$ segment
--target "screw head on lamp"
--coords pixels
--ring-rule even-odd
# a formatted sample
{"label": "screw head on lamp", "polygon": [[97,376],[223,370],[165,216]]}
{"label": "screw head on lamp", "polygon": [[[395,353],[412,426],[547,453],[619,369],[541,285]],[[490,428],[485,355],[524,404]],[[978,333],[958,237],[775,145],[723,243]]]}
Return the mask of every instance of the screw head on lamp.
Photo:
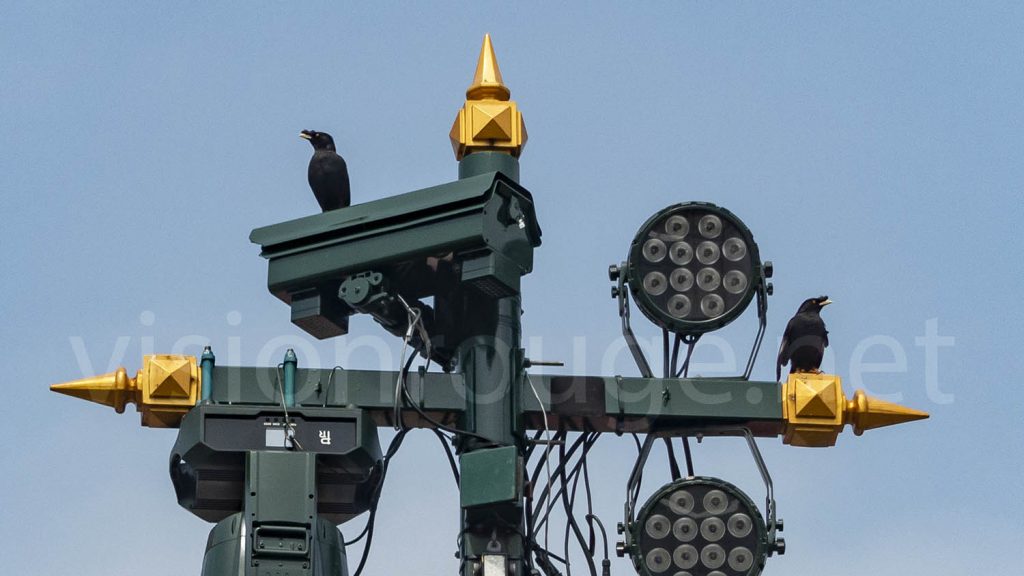
{"label": "screw head on lamp", "polygon": [[735,486],[720,479],[705,477],[693,477],[672,482],[655,492],[643,507],[630,528],[632,561],[640,576],[673,576],[681,573],[693,576],[756,576],[761,573],[767,556],[767,529],[762,516],[752,500]]}
{"label": "screw head on lamp", "polygon": [[655,214],[641,226],[631,245],[627,265],[627,281],[635,301],[645,316],[657,325],[674,333],[695,335],[721,328],[739,316],[747,307],[763,281],[758,249],[748,228],[730,211],[710,203],[690,202],[668,207]]}

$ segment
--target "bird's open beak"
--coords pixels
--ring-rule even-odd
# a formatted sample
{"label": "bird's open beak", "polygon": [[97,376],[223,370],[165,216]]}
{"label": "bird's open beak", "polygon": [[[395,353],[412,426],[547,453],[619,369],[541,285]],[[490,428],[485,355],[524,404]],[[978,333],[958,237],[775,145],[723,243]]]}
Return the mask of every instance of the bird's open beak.
{"label": "bird's open beak", "polygon": [[306,132],[300,132],[299,137],[303,139],[310,140],[311,140],[312,136]]}
{"label": "bird's open beak", "polygon": [[821,302],[819,306],[823,308],[824,307],[834,302],[830,299],[827,299],[822,302]]}

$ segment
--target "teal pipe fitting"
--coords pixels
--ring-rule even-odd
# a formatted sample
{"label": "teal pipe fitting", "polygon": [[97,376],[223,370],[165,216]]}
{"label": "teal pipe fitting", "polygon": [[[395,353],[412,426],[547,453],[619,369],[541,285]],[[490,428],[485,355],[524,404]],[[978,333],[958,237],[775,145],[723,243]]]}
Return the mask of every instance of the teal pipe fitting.
{"label": "teal pipe fitting", "polygon": [[206,346],[201,356],[201,402],[205,404],[211,401],[213,386],[213,371],[215,364],[215,357],[210,346]]}
{"label": "teal pipe fitting", "polygon": [[284,376],[284,381],[283,385],[284,391],[284,402],[287,407],[293,407],[295,404],[294,391],[295,393],[295,381],[297,366],[297,358],[293,349],[288,349],[285,355],[283,364]]}

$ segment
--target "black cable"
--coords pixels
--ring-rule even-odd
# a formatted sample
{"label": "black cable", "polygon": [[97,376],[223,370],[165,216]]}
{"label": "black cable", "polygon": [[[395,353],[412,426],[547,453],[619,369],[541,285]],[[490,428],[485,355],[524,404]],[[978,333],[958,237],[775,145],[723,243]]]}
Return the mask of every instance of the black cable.
{"label": "black cable", "polygon": [[324,391],[324,397],[322,407],[327,407],[330,392],[334,379],[335,372],[340,369],[345,370],[339,365],[335,365],[331,370],[328,381],[327,385]]}
{"label": "black cable", "polygon": [[345,542],[346,545],[356,542],[365,535],[366,539],[359,564],[352,576],[360,576],[367,560],[372,543],[376,514],[388,467],[391,459],[399,449],[408,430],[401,430],[393,438],[384,456],[380,462],[380,479],[371,499],[371,504],[366,526],[360,536],[351,542]]}
{"label": "black cable", "polygon": [[[567,454],[567,458],[571,458],[572,455],[582,444],[586,437],[585,435],[581,435],[572,445],[567,452],[564,444],[560,445],[560,452],[564,452]],[[552,506],[548,506],[538,525],[535,528],[535,534],[540,530],[547,521]],[[557,478],[564,470],[568,463],[561,459],[551,478]],[[549,493],[549,487],[546,486],[539,500],[542,503]],[[551,499],[553,501],[560,494],[556,492]]]}
{"label": "black cable", "polygon": [[[538,547],[538,549],[544,551],[548,557],[557,561],[563,564],[563,565],[567,565],[568,563],[566,559],[554,553],[547,550],[542,547]],[[534,540],[533,545],[538,545]]]}
{"label": "black cable", "polygon": [[[549,527],[546,523],[547,516],[549,515],[553,505],[553,500],[550,494],[550,489],[553,479],[550,467],[550,453],[555,442],[562,443],[567,433],[564,431],[557,431],[553,439],[545,423],[545,447],[541,458],[538,462],[530,481],[532,487],[535,487],[537,480],[542,469],[547,471],[547,480],[545,489],[541,494],[541,500],[536,504],[544,507],[544,520],[540,523],[544,528],[544,549],[546,553],[551,553],[548,549],[549,544]],[[535,531],[532,526],[529,530],[531,539],[539,535],[539,526]]]}
{"label": "black cable", "polygon": [[423,419],[436,428],[457,436],[466,436],[474,438],[486,443],[486,448],[500,445],[493,440],[487,437],[477,433],[459,429],[445,425],[427,415],[412,398],[407,388],[403,387],[403,396],[408,403],[418,414]]}
{"label": "black cable", "polygon": [[[548,520],[553,507],[553,503],[552,505],[547,506],[540,518],[539,524],[535,525],[535,534],[539,534],[540,530],[544,527]],[[561,487],[553,484],[551,492],[550,501],[551,503],[560,498],[562,491]],[[557,473],[552,475],[552,478],[558,478],[560,473],[564,471],[564,466],[560,463],[558,467],[556,467]],[[547,497],[548,492],[546,488],[542,495],[543,497]],[[569,477],[573,478],[573,473],[570,473]]]}
{"label": "black cable", "polygon": [[[638,498],[643,478],[643,473],[642,469],[638,471],[637,478],[637,482],[632,497],[632,501],[635,502]],[[637,447],[638,452],[637,463],[643,453],[643,448],[640,442],[639,437],[635,432],[632,436]]]}
{"label": "black cable", "polygon": [[425,420],[436,428],[455,435],[472,437],[486,443],[488,447],[500,445],[497,442],[483,435],[473,432],[459,429],[445,425],[427,415],[413,399],[408,391],[407,382],[408,368],[415,356],[411,356],[401,375],[401,395],[409,405],[418,413],[421,418]]}
{"label": "black cable", "polygon": [[450,445],[443,433],[436,429],[432,429],[432,431],[436,436],[444,449],[446,455],[454,477],[457,486],[461,486],[461,480],[460,475],[456,461]]}
{"label": "black cable", "polygon": [[356,537],[349,541],[345,541],[344,544],[347,547],[359,542],[366,534],[370,525],[368,521],[364,526],[363,530],[359,533]]}
{"label": "black cable", "polygon": [[669,437],[664,437],[663,440],[666,446],[668,457],[671,476],[673,481],[680,479],[681,473],[675,454],[671,438]]}
{"label": "black cable", "polygon": [[[524,496],[525,500],[524,509],[524,521],[527,534],[531,534],[533,525],[532,508],[533,503],[532,496],[532,486],[528,485],[528,480],[524,490]],[[526,560],[531,572],[534,567],[533,557],[536,555],[533,549],[533,543],[529,537],[525,538],[529,552],[526,555]],[[523,468],[522,473],[524,477],[528,479],[529,474],[526,464],[527,462],[526,458],[522,458]]]}
{"label": "black cable", "polygon": [[694,477],[694,471],[689,438],[684,436],[682,440],[683,445],[688,477]]}
{"label": "black cable", "polygon": [[[587,506],[587,516],[593,516],[593,496],[590,483],[589,470],[589,466],[588,461],[584,454],[583,465],[583,470],[584,484]],[[596,535],[592,524],[588,521],[589,531],[589,540],[590,554],[594,555],[596,547]],[[596,432],[591,442],[596,443],[597,438],[601,434]]]}
{"label": "black cable", "polygon": [[[592,447],[596,439],[599,434],[596,433],[589,438],[584,446],[583,455],[578,459],[576,463],[569,472],[567,478],[571,481],[579,476],[582,466],[584,460],[582,456],[587,454]],[[559,486],[553,494],[553,499],[561,498],[562,490]],[[563,472],[565,467],[561,467],[556,469]],[[569,457],[571,460],[571,449]]]}
{"label": "black cable", "polygon": [[565,430],[560,430],[548,439],[545,448],[543,456],[544,456],[537,464],[534,469],[533,473],[529,476],[529,480],[532,486],[536,486],[540,475],[545,466],[545,460],[548,456],[552,447],[557,444],[564,441],[567,434]]}
{"label": "black cable", "polygon": [[609,550],[607,533],[603,524],[597,516],[593,514],[588,514],[586,518],[587,522],[593,527],[593,522],[597,522],[602,534],[604,546],[604,554],[602,562],[602,576],[610,576],[611,570],[611,563],[609,557]]}
{"label": "black cable", "polygon": [[[533,497],[534,485],[530,484],[530,489],[527,494],[527,501],[524,512],[527,531],[528,536],[524,537],[530,552],[527,556],[528,563],[533,569],[533,558],[535,558],[538,566],[545,576],[562,576],[551,562],[551,558],[566,564],[565,560],[552,553],[546,548],[540,545],[534,536],[534,523],[535,521],[533,512],[534,506]],[[529,475],[526,459],[524,457],[524,474],[528,479]]]}
{"label": "black cable", "polygon": [[[586,541],[575,519],[569,498],[568,489],[568,480],[563,467],[560,475],[562,488],[561,493],[562,500],[567,519],[568,527],[571,529],[582,549],[586,551],[587,545]],[[591,576],[597,576],[597,570],[591,555],[585,554],[589,571]],[[560,446],[559,454],[562,461],[566,460],[564,444]],[[566,570],[566,576],[571,576],[571,569],[567,563]],[[566,539],[566,556],[568,559],[568,539]],[[588,435],[584,434],[580,436],[586,437]]]}
{"label": "black cable", "polygon": [[[404,424],[404,418],[401,411],[401,395],[396,393],[393,408],[393,425],[402,430],[409,428]],[[402,367],[399,374],[399,381],[398,385],[401,389],[400,392],[408,395],[406,388],[406,383],[409,370],[416,356],[415,354],[411,354],[408,359]]]}
{"label": "black cable", "polygon": [[679,334],[676,334],[674,340],[671,357],[670,367],[668,372],[665,377],[676,374],[676,368],[678,361],[678,355],[682,338]]}
{"label": "black cable", "polygon": [[662,332],[663,348],[663,372],[665,377],[667,378],[671,375],[672,365],[670,365],[670,338],[668,329],[663,328]]}
{"label": "black cable", "polygon": [[[570,499],[570,507],[572,511],[573,519],[575,520],[574,512],[579,482],[582,477],[584,480],[585,492],[588,498],[587,505],[588,514],[592,514],[592,502],[589,484],[588,463],[587,455],[596,437],[597,432],[594,436],[590,437],[584,445],[584,449],[576,465],[570,473],[570,478],[572,478],[572,489]],[[588,539],[584,547],[584,552],[592,557],[595,553],[596,548],[596,544],[595,540],[596,536],[592,525],[588,523]],[[569,534],[566,533],[566,540]]]}
{"label": "black cable", "polygon": [[[562,540],[562,547],[565,553],[565,558],[569,559],[569,534],[575,521],[575,516],[573,512],[575,508],[575,496],[580,478],[579,474],[575,474],[579,469],[579,465],[583,460],[583,456],[581,453],[581,459],[573,466],[568,478],[572,478],[572,494],[569,498],[567,507],[564,501],[564,496],[568,492],[567,481],[564,468],[560,477],[560,485],[555,497],[563,500],[562,507],[565,513],[565,530]],[[565,576],[572,576],[572,570],[570,565],[566,565],[565,570]],[[587,551],[586,544],[580,542],[585,554]],[[583,446],[586,450],[586,439]]]}
{"label": "black cable", "polygon": [[545,576],[561,576],[561,574],[549,560],[554,559],[560,562],[564,565],[567,565],[566,560],[545,549],[533,540],[529,540],[528,544],[537,560],[538,565]]}
{"label": "black cable", "polygon": [[700,334],[693,336],[682,336],[683,342],[687,344],[687,352],[683,364],[676,374],[676,377],[683,376],[684,378],[688,376],[688,371],[691,358],[694,348],[701,336]]}
{"label": "black cable", "polygon": [[[570,473],[568,477],[573,478],[573,489],[571,499],[574,507],[577,488],[580,478],[583,477],[584,488],[588,515],[593,515],[593,496],[590,484],[589,473],[589,461],[587,457],[591,448],[593,447],[601,433],[595,432],[590,435],[585,444],[580,457],[576,465]],[[589,528],[587,550],[590,555],[596,554],[596,534],[592,525],[587,524]]]}
{"label": "black cable", "polygon": [[601,531],[604,547],[603,545],[604,552],[603,556],[605,561],[609,560],[609,550],[607,533],[604,525],[598,517],[591,513],[586,516],[586,521],[592,525],[595,521],[598,525]]}
{"label": "black cable", "polygon": [[[565,458],[560,460],[554,476],[560,478],[565,472],[573,453],[582,445],[583,449],[579,459],[565,477],[565,482],[573,481],[576,487],[581,471],[586,460],[585,456],[593,446],[600,435],[599,433],[582,434],[565,453]],[[534,526],[530,533],[537,534],[547,521],[550,510],[550,506],[540,524]],[[564,490],[560,486],[553,495],[552,500],[556,499],[564,494]],[[565,540],[567,543],[569,528],[567,524]],[[567,564],[567,575],[571,571]],[[584,544],[583,549],[587,553],[587,548]],[[565,451],[564,444],[560,450]],[[570,514],[569,517],[575,519]],[[574,494],[573,503],[575,498]]]}
{"label": "black cable", "polygon": [[[579,459],[565,477],[563,481],[577,483],[587,455],[601,433],[583,434],[569,449],[564,460],[560,460],[556,476],[561,477],[565,472],[568,462],[571,458],[573,452],[581,445],[580,440],[583,440],[583,450]],[[537,534],[548,519],[546,513],[541,522],[533,528],[532,534]],[[560,486],[551,499],[556,499],[565,494],[565,490]],[[588,546],[581,541],[581,548],[592,556],[593,552],[588,551]],[[575,517],[571,513],[566,515],[575,523]],[[567,525],[565,538],[567,543],[569,526]],[[589,485],[585,480],[585,487],[589,490]],[[571,572],[567,564],[567,575]],[[590,546],[589,549],[593,550],[595,546]],[[561,450],[566,450],[562,445]],[[593,559],[588,558],[588,563]]]}
{"label": "black cable", "polygon": [[[575,522],[575,516],[574,512],[579,479],[581,476],[579,473],[580,465],[586,463],[585,453],[587,445],[585,440],[584,450],[569,476],[572,480],[572,489],[568,507],[565,511],[567,520],[563,538],[563,546],[567,559],[569,552],[569,537],[571,524]],[[585,554],[592,554],[588,545],[581,542],[581,547]],[[566,490],[564,478],[562,488],[558,495],[563,496]],[[567,576],[571,576],[571,572],[569,567],[567,567]]]}
{"label": "black cable", "polygon": [[285,432],[285,447],[289,449],[293,450],[297,447],[301,452],[305,450],[295,437],[294,432],[295,427],[288,412],[281,374],[283,370],[284,364],[279,362],[275,371],[279,391],[281,399],[281,406],[283,410],[286,429]]}

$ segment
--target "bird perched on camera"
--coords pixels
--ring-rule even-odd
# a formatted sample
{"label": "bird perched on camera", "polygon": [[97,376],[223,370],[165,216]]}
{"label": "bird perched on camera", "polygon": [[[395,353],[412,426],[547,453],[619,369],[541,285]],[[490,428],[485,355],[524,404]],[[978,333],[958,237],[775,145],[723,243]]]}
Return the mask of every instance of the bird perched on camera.
{"label": "bird perched on camera", "polygon": [[301,138],[309,140],[314,149],[314,153],[310,161],[308,169],[308,182],[323,212],[349,206],[351,202],[349,179],[345,160],[338,154],[332,137],[328,133],[309,130],[303,130],[300,134]]}
{"label": "bird perched on camera", "polygon": [[782,366],[789,363],[791,372],[819,372],[825,349],[828,345],[828,332],[820,315],[822,308],[832,302],[826,295],[804,300],[793,318],[787,324],[777,358],[777,380],[781,379]]}

